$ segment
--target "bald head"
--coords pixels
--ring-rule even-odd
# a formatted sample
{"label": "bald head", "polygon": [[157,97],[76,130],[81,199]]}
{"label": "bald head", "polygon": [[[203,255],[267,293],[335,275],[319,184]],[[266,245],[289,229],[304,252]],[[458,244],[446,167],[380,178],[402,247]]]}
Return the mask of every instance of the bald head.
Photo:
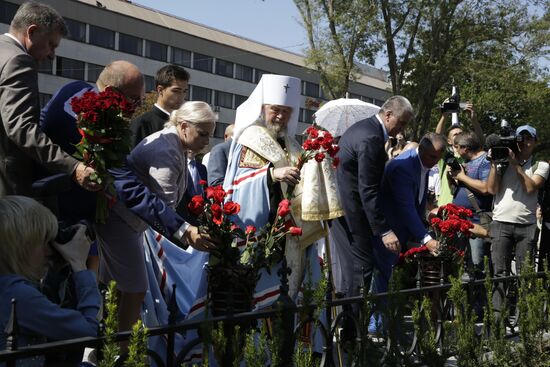
{"label": "bald head", "polygon": [[109,86],[117,89],[121,92],[131,101],[138,102],[143,98],[144,92],[144,79],[142,74],[138,68],[133,64],[127,61],[122,60],[118,60],[107,65],[100,74],[96,83],[100,92]]}
{"label": "bald head", "polygon": [[431,132],[425,135],[421,140],[418,147],[418,152],[423,165],[426,168],[431,168],[441,159],[446,148],[446,139],[442,135]]}
{"label": "bald head", "polygon": [[231,124],[227,126],[224,133],[224,140],[226,141],[232,138],[234,127],[235,125],[233,124]]}

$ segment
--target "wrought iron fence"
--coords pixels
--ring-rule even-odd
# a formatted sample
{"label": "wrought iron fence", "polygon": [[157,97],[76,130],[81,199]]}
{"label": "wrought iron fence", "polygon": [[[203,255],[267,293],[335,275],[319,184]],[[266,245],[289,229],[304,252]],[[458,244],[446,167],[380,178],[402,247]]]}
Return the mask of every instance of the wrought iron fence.
{"label": "wrought iron fence", "polygon": [[[431,319],[430,326],[434,341],[442,353],[446,336],[449,331],[444,327],[445,322],[455,319],[456,309],[446,295],[452,284],[445,283],[442,274],[439,285],[413,288],[349,298],[336,299],[330,286],[326,289],[323,303],[297,306],[288,295],[286,274],[282,272],[280,297],[271,309],[210,318],[206,320],[176,322],[177,307],[174,288],[169,306],[170,317],[168,325],[149,328],[149,337],[162,335],[166,340],[166,359],[152,350],[147,350],[152,366],[165,367],[191,365],[190,352],[205,341],[199,332],[197,338],[189,342],[180,350],[176,350],[174,341],[177,334],[183,334],[190,330],[197,330],[220,323],[256,325],[262,320],[278,318],[283,335],[281,366],[290,366],[297,339],[306,324],[313,325],[322,339],[322,347],[318,352],[319,365],[324,367],[340,365],[349,353],[363,353],[365,348],[370,348],[370,354],[381,362],[391,355],[398,355],[412,364],[419,363],[423,352],[419,343],[421,336],[418,328],[414,326],[416,313],[423,312]],[[6,351],[0,351],[0,361],[8,367],[16,366],[17,360],[87,347],[100,349],[105,341],[104,337],[76,339],[23,347],[17,345],[18,328],[15,299],[12,304],[11,319],[5,331],[7,335]],[[519,276],[490,278],[494,290],[509,301],[509,315],[505,321],[508,335],[517,335],[519,314],[514,306],[517,299]],[[487,280],[471,278],[460,285],[467,291],[469,303],[473,311],[487,304],[484,288]],[[382,315],[386,325],[379,335],[368,335],[365,330],[372,315]],[[131,332],[121,332],[116,335],[116,341],[128,340]],[[430,310],[425,310],[421,301],[426,296],[433,302]],[[321,319],[314,320],[315,310],[321,310]],[[484,337],[480,323],[478,337]],[[122,356],[117,363],[121,365],[126,357]],[[545,273],[537,273],[536,277],[545,277]],[[483,333],[487,334],[491,331],[484,327]]]}

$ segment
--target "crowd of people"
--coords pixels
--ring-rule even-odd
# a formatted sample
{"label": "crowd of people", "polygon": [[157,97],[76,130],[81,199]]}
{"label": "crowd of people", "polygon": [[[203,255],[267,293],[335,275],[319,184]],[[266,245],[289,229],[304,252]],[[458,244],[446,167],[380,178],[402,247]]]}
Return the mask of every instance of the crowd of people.
{"label": "crowd of people", "polygon": [[[524,260],[536,254],[537,218],[542,222],[539,259],[550,260],[548,164],[532,158],[537,142],[537,130],[526,123],[515,130],[517,137],[504,159],[492,159],[495,144],[488,147],[471,102],[465,108],[474,131],[467,131],[460,123],[446,127],[448,113],[443,113],[435,131],[425,134],[418,143],[405,139],[406,128],[414,124],[415,114],[412,104],[403,96],[390,96],[375,115],[355,123],[339,137],[338,168],[323,193],[305,201],[305,193],[319,191],[315,180],[295,166],[303,149],[297,139],[301,81],[294,77],[264,74],[249,98],[237,108],[235,123],[226,129],[223,143],[217,145],[199,161],[216,127],[217,116],[206,102],[185,101],[190,75],[181,67],[170,64],[158,70],[154,83],[158,99],[150,111],[130,121],[134,144],[124,166],[112,169],[117,196],[105,223],[94,223],[96,193],[103,188],[92,179],[96,172],[72,156],[81,137],[70,101],[88,91],[115,90],[135,107],[144,100],[144,78],[138,67],[125,60],[112,61],[100,74],[94,86],[80,80],[62,86],[43,109],[39,109],[37,67],[42,61],[52,58],[67,29],[61,16],[50,6],[28,1],[17,10],[8,33],[0,36],[0,331],[0,351],[7,346],[7,327],[15,299],[21,346],[98,334],[100,300],[98,285],[114,280],[119,294],[119,330],[129,330],[147,307],[159,307],[146,302],[146,294],[163,287],[162,264],[159,277],[152,276],[146,233],[154,233],[172,244],[185,255],[201,259],[218,245],[217,239],[202,231],[186,206],[193,196],[203,194],[204,181],[211,185],[223,185],[229,199],[241,205],[234,222],[244,229],[249,225],[260,229],[277,217],[278,205],[292,186],[291,222],[302,229],[302,236],[285,236],[284,253],[290,270],[289,295],[296,299],[307,271],[320,276],[321,241],[328,233],[336,293],[342,297],[358,296],[362,292],[385,292],[399,254],[413,247],[424,245],[436,255],[440,246],[426,222],[430,211],[451,202],[474,212],[472,237],[463,245],[475,277],[481,274],[485,255],[489,257],[494,275],[501,276],[520,271]],[[55,214],[33,198],[32,182],[58,172],[72,177],[72,186],[59,194]],[[54,255],[68,264],[68,300],[53,296],[45,274],[56,270],[47,259]],[[262,273],[255,294],[257,308],[268,307],[277,298],[279,281],[276,269]],[[206,296],[203,281],[187,288],[183,317],[196,313]],[[382,319],[374,315],[368,332],[377,333],[384,326]],[[202,259],[188,271],[188,280],[205,269]],[[44,357],[21,361],[20,365],[44,365]],[[498,312],[502,303],[501,292],[495,292],[493,302]],[[62,243],[58,233],[69,228],[70,238]],[[77,363],[79,356],[55,356]],[[302,218],[305,208],[316,220]],[[159,265],[163,260],[162,251],[155,251]]]}

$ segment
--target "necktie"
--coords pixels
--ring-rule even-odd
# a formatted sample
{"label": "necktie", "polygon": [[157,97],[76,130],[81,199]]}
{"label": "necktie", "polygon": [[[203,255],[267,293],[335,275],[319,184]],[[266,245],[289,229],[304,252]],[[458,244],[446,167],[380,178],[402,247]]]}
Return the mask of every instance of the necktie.
{"label": "necktie", "polygon": [[197,195],[202,194],[202,189],[199,183],[201,179],[198,170],[196,166],[196,162],[194,159],[189,161],[188,168],[188,172],[189,170],[191,180],[189,180],[191,185],[190,189],[192,190],[193,195]]}

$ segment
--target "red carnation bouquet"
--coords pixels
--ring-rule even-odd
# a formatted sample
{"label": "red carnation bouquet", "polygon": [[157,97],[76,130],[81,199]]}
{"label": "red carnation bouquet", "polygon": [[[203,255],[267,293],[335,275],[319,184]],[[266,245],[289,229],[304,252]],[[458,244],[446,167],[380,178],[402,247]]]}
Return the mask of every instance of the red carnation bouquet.
{"label": "red carnation bouquet", "polygon": [[228,265],[238,263],[240,256],[240,252],[237,246],[238,242],[246,239],[249,236],[230,218],[240,212],[240,204],[230,201],[225,201],[227,194],[223,189],[221,185],[217,186],[207,186],[207,182],[201,179],[200,183],[203,188],[203,195],[194,195],[188,205],[189,212],[196,217],[199,222],[199,231],[209,235],[220,244],[210,253],[209,264],[212,267],[219,264],[224,264]]}
{"label": "red carnation bouquet", "polygon": [[[263,267],[269,268],[282,259],[284,238],[287,234],[296,235],[302,235],[301,228],[295,226],[290,219],[290,200],[283,200],[279,205],[277,215],[273,223],[269,223],[259,231],[252,225],[247,226],[244,230],[233,221],[232,217],[240,212],[240,205],[232,201],[226,201],[227,194],[221,186],[207,186],[206,180],[199,181],[203,187],[204,194],[193,196],[188,205],[189,212],[196,217],[199,222],[199,231],[208,234],[219,243],[218,247],[210,253],[209,266],[223,265],[228,266],[239,264],[247,265],[258,270]],[[241,255],[240,247],[245,247]]]}
{"label": "red carnation bouquet", "polygon": [[77,115],[77,126],[82,138],[76,146],[76,151],[74,156],[85,164],[95,169],[96,173],[89,178],[103,186],[103,190],[97,194],[96,215],[96,221],[103,224],[108,214],[109,207],[116,199],[116,192],[113,184],[114,179],[107,169],[122,167],[126,157],[131,149],[131,132],[129,128],[129,118],[134,110],[134,105],[130,102],[120,93],[109,88],[102,92],[87,91],[82,96],[71,98],[72,109]]}
{"label": "red carnation bouquet", "polygon": [[454,269],[450,269],[450,272],[456,275],[458,267],[461,265],[464,255],[461,244],[472,235],[469,229],[473,228],[473,223],[467,218],[471,218],[473,214],[471,210],[452,204],[447,204],[439,208],[436,215],[431,220],[431,226],[435,234],[436,240],[439,241],[439,251],[435,254],[430,254],[429,249],[425,246],[415,247],[410,249],[404,253],[400,254],[398,265],[405,268],[407,273],[413,277],[416,273],[417,259],[421,256],[432,256],[444,258],[450,261],[451,265]]}
{"label": "red carnation bouquet", "polygon": [[336,155],[340,149],[336,143],[335,145],[334,139],[328,131],[320,129],[314,126],[310,126],[306,131],[308,133],[308,137],[302,145],[303,150],[298,160],[296,167],[301,169],[305,163],[311,159],[315,159],[319,163],[326,159],[332,160],[332,165],[335,169],[339,164],[339,159]]}
{"label": "red carnation bouquet", "polygon": [[458,244],[471,236],[470,229],[474,227],[471,221],[469,220],[473,215],[472,211],[469,209],[455,205],[451,203],[439,208],[436,216],[431,219],[431,225],[434,232],[439,243],[439,250],[443,255],[447,251],[456,252],[453,250],[461,246]]}

